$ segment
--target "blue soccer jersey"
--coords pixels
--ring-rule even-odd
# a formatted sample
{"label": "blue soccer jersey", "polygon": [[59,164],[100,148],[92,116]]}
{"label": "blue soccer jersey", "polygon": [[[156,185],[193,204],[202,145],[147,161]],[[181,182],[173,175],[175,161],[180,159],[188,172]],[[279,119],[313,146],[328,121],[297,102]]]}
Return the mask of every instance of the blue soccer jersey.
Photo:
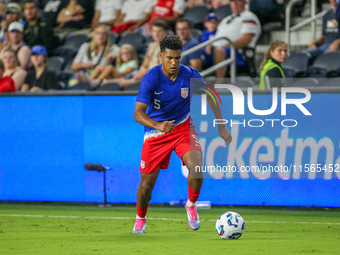
{"label": "blue soccer jersey", "polygon": [[[183,65],[179,65],[179,72],[175,82],[166,77],[162,70],[162,65],[157,65],[148,71],[142,80],[139,92],[136,101],[149,105],[147,113],[150,118],[159,122],[175,120],[175,125],[183,122],[189,118],[190,112],[190,98],[196,92],[191,89],[195,90],[199,87],[203,88],[203,79],[197,70]],[[145,127],[145,135],[155,135],[160,132],[160,131],[147,127]],[[196,78],[198,82],[193,82],[190,89],[190,78]]]}

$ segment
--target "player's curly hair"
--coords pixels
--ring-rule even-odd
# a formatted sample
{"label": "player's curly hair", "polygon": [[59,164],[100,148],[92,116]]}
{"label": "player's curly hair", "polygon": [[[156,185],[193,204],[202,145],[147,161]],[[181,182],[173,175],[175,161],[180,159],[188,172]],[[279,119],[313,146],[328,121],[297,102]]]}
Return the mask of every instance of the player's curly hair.
{"label": "player's curly hair", "polygon": [[166,50],[164,49],[177,50],[182,50],[183,46],[183,42],[182,41],[178,35],[167,35],[161,40],[159,44],[160,44],[160,51],[163,52]]}

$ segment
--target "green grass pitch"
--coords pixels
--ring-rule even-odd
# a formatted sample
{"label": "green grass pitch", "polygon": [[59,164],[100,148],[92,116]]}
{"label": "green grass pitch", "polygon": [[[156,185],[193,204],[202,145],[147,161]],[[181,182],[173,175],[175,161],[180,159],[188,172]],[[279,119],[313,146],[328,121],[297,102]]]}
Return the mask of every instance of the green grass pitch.
{"label": "green grass pitch", "polygon": [[[192,231],[188,226],[186,213],[183,207],[149,206],[146,234],[132,234],[132,230],[136,211],[134,206],[114,206],[110,208],[100,208],[96,206],[55,205],[11,204],[0,204],[0,255],[10,254],[21,255],[42,254],[46,255],[55,254],[196,254],[262,254],[268,254],[272,255],[281,254],[340,254],[340,211],[336,209],[327,210],[319,209],[286,209],[235,207],[216,207],[209,210],[198,210],[201,220],[201,228],[197,231]],[[237,211],[246,221],[244,236],[237,240],[222,240],[215,231],[215,222],[218,216],[226,211]]]}

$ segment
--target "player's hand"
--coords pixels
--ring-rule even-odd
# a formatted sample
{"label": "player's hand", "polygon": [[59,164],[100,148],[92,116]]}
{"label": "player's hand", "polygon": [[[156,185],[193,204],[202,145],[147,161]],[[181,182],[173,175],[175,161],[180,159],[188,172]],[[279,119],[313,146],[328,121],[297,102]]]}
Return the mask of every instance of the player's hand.
{"label": "player's hand", "polygon": [[158,124],[157,123],[156,129],[162,132],[170,132],[174,131],[175,124],[174,126],[174,124],[175,120],[171,120],[173,121],[164,121]]}
{"label": "player's hand", "polygon": [[232,139],[232,137],[228,129],[224,126],[222,127],[220,127],[219,130],[219,134],[221,138],[225,140],[225,144],[227,145],[231,143]]}

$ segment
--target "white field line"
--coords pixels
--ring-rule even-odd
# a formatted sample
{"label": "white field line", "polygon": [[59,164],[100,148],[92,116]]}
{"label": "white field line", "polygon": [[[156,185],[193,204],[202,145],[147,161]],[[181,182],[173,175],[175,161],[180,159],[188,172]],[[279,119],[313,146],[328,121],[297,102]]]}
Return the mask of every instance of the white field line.
{"label": "white field line", "polygon": [[[80,216],[58,215],[37,215],[17,214],[0,214],[0,217],[29,217],[44,218],[42,217],[51,218],[80,218],[93,219],[97,219],[128,220],[133,220],[136,218],[134,217],[121,217],[99,216]],[[302,222],[282,221],[247,221],[247,223],[251,223],[270,224],[313,224],[332,225],[340,225],[340,222],[308,222]],[[149,217],[147,218],[152,220],[169,221],[186,221],[186,219],[164,218],[159,218]],[[201,221],[217,221],[214,219],[206,219],[208,220],[201,219]]]}

